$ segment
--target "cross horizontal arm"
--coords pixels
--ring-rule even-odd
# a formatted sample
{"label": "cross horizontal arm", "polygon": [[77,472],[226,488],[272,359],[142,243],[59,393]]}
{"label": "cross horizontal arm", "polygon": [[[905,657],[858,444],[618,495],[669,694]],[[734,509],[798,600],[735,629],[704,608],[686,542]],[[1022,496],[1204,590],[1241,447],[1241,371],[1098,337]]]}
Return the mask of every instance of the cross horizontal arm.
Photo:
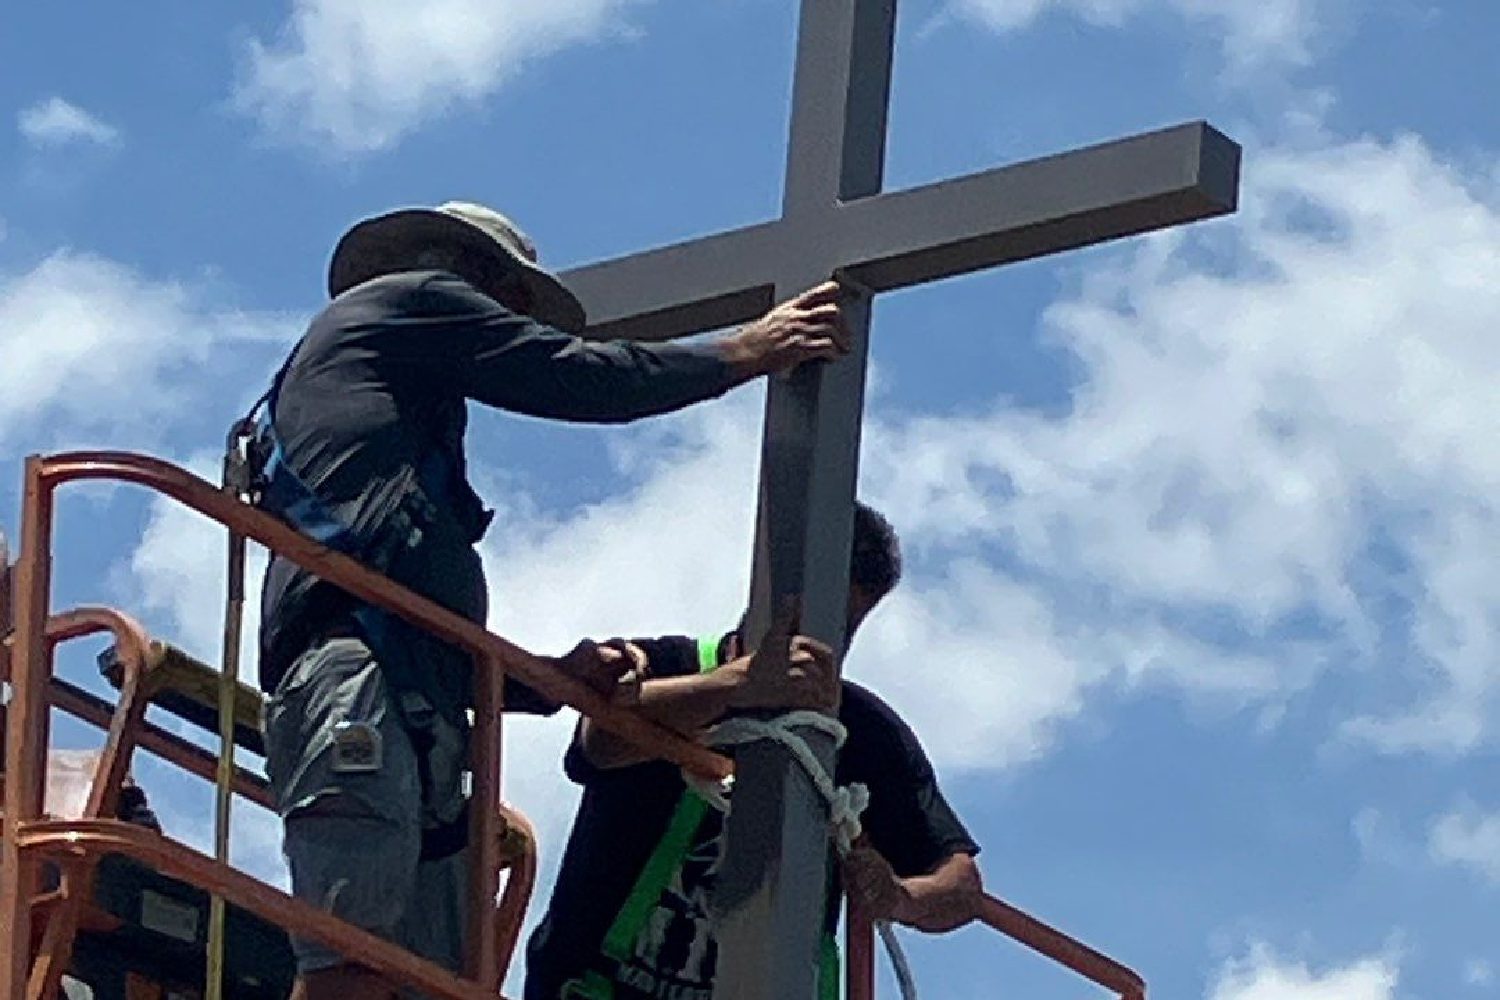
{"label": "cross horizontal arm", "polygon": [[849,202],[838,209],[838,256],[852,276],[874,291],[886,291],[1232,212],[1236,208],[1240,152],[1238,145],[1207,124],[1198,122],[978,173],[963,178]]}
{"label": "cross horizontal arm", "polygon": [[669,340],[745,322],[762,314],[772,305],[773,280],[768,268],[776,259],[779,222],[768,222],[566,271],[559,277],[583,302],[590,321],[586,336],[598,339]]}

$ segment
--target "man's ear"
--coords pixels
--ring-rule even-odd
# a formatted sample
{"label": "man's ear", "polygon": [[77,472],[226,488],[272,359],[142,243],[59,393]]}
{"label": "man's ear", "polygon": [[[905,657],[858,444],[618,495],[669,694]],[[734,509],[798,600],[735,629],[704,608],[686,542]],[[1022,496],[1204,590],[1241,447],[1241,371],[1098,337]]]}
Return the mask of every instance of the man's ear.
{"label": "man's ear", "polygon": [[856,584],[851,583],[846,621],[846,645],[852,641],[855,633],[868,615],[879,602],[879,598],[872,599],[866,591]]}

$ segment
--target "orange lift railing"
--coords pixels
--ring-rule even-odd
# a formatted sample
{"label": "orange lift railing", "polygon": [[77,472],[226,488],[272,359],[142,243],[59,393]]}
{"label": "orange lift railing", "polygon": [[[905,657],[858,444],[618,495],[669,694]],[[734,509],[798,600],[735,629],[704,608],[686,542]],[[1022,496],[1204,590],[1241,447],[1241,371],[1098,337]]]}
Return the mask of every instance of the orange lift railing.
{"label": "orange lift railing", "polygon": [[[19,558],[13,568],[0,544],[0,681],[10,680],[10,700],[0,710],[5,739],[0,877],[0,997],[51,1000],[69,960],[82,909],[92,890],[92,866],[104,855],[123,855],[343,954],[392,982],[446,1000],[496,998],[516,946],[536,871],[534,834],[524,817],[501,804],[501,726],[503,681],[507,675],[586,714],[611,731],[703,778],[718,780],[731,774],[731,761],[631,711],[517,646],[306,536],[227,491],[162,460],[125,452],[79,452],[26,459]],[[477,704],[471,742],[472,798],[470,841],[478,852],[470,872],[469,952],[461,975],[450,972],[163,835],[112,818],[134,749],[141,747],[206,780],[226,779],[235,794],[267,807],[272,804],[264,778],[237,766],[220,775],[220,757],[144,719],[165,647],[153,643],[131,618],[107,608],[87,608],[54,615],[50,609],[54,493],[65,483],[85,480],[127,481],[158,492],[293,561],[301,567],[469,652],[480,669],[475,686]],[[82,819],[57,821],[43,815],[50,709],[56,708],[108,731]],[[985,898],[984,923],[1129,1000],[1144,1000],[1145,985],[1136,973],[996,898]],[[114,705],[53,675],[54,648],[66,640],[104,632],[114,635],[119,697]],[[848,997],[867,1000],[874,994],[872,925],[854,912],[849,919]],[[34,906],[44,864],[54,865],[62,878],[41,919]]]}

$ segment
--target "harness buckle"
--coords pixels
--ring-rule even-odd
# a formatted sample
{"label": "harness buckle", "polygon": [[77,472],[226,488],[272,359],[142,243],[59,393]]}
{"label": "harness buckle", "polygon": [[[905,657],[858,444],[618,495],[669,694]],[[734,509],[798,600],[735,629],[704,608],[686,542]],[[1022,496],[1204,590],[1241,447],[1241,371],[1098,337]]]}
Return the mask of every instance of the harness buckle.
{"label": "harness buckle", "polygon": [[247,417],[237,421],[231,426],[227,435],[222,470],[222,487],[242,500],[254,502],[253,497],[258,491],[259,469],[255,467],[255,443],[258,436],[258,431],[254,421]]}

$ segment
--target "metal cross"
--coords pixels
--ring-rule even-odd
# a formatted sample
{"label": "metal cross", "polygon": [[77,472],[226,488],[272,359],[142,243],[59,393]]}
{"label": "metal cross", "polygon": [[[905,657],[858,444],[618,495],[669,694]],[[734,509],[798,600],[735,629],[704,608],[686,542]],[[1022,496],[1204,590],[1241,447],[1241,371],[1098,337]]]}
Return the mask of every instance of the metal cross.
{"label": "metal cross", "polygon": [[[569,271],[562,278],[583,300],[591,320],[589,336],[665,340],[747,322],[779,300],[838,274],[855,291],[846,311],[857,336],[853,355],[833,365],[808,366],[770,385],[765,421],[750,634],[761,635],[777,595],[802,595],[801,631],[842,648],[870,313],[870,295],[1233,212],[1237,203],[1240,147],[1201,121],[894,193],[881,193],[896,0],[804,0],[801,9],[783,212],[780,219]],[[741,749],[715,908],[721,911],[715,1000],[783,1000],[815,997],[827,873],[827,813],[799,766],[777,745],[764,741]],[[828,738],[809,733],[809,740],[831,772],[835,753]]]}

